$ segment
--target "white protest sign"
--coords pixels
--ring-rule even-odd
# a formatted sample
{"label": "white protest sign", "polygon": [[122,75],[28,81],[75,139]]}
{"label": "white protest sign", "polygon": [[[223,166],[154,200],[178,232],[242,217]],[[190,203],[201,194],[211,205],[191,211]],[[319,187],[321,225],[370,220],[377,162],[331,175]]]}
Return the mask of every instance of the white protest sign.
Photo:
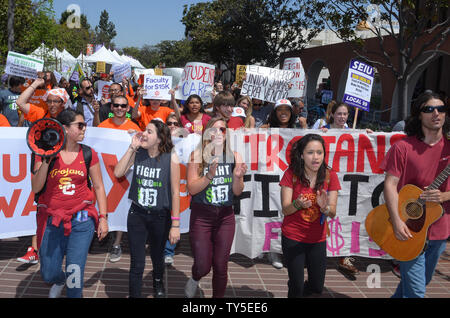
{"label": "white protest sign", "polygon": [[174,88],[179,85],[183,71],[183,68],[165,68],[162,70],[164,76],[171,76],[172,78],[172,88]]}
{"label": "white protest sign", "polygon": [[44,65],[44,61],[25,55],[10,51],[8,53],[5,71],[6,74],[27,78],[36,79],[38,72],[42,72]]}
{"label": "white protest sign", "polygon": [[288,97],[304,97],[306,92],[306,77],[304,69],[300,58],[296,57],[292,58],[285,58],[283,66],[283,70],[290,70],[294,72],[294,76],[291,81],[292,86],[289,91]]}
{"label": "white protest sign", "polygon": [[146,75],[145,74],[143,86],[146,92],[143,98],[146,99],[167,100],[171,100],[171,96],[169,92],[172,87],[172,77],[170,76]]}
{"label": "white protest sign", "polygon": [[186,100],[190,95],[195,94],[200,96],[203,102],[209,103],[213,101],[211,95],[213,88],[214,84],[215,66],[208,64],[196,62],[190,62],[186,64],[180,79],[179,88],[176,92],[176,98],[182,100]]}
{"label": "white protest sign", "polygon": [[62,75],[56,71],[53,71],[53,73],[55,77],[57,83],[59,83],[61,81]]}
{"label": "white protest sign", "polygon": [[254,65],[247,65],[246,78],[242,86],[241,95],[266,101],[273,103],[280,99],[286,99],[288,96],[290,84],[295,75],[294,71],[288,70],[282,70],[260,66]]}
{"label": "white protest sign", "polygon": [[343,101],[349,105],[369,112],[371,95],[374,77],[374,71],[373,67],[362,62],[355,60],[351,60],[350,64],[346,86]]}
{"label": "white protest sign", "polygon": [[111,71],[112,72],[114,73],[114,81],[119,83],[122,82],[123,78],[130,78],[131,76],[131,66],[129,62],[128,62],[124,64],[116,64],[112,66]]}
{"label": "white protest sign", "polygon": [[109,89],[112,83],[113,82],[107,81],[99,81],[97,82],[98,88],[97,99],[100,101],[102,97],[108,102],[110,101],[110,94]]}

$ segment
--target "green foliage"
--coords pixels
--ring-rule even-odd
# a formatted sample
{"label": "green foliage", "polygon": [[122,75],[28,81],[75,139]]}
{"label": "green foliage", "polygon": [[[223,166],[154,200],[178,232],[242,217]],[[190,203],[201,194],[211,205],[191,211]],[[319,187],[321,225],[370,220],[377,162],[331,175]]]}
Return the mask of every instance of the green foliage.
{"label": "green foliage", "polygon": [[114,23],[110,22],[109,20],[109,16],[108,11],[104,10],[101,12],[99,24],[95,27],[96,43],[100,44],[104,44],[107,47],[111,46],[112,42],[112,40],[117,34]]}

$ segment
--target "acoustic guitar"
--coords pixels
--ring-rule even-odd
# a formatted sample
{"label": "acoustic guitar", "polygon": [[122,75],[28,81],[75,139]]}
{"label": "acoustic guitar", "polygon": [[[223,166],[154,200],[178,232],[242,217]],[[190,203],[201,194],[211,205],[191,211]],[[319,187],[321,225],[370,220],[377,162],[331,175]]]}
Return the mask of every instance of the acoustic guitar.
{"label": "acoustic guitar", "polygon": [[[400,261],[408,261],[417,257],[423,250],[425,246],[429,226],[438,220],[443,214],[443,208],[440,203],[430,202],[426,202],[419,197],[423,190],[413,185],[408,184],[403,186],[399,193],[398,204],[398,212],[401,219],[405,222],[413,237],[405,241],[398,240],[395,235],[386,204],[380,205],[374,208],[367,216],[365,222],[365,226],[369,236],[377,245],[394,258]],[[438,189],[445,181],[450,174],[450,165],[448,165],[439,175],[427,189],[431,190]]]}

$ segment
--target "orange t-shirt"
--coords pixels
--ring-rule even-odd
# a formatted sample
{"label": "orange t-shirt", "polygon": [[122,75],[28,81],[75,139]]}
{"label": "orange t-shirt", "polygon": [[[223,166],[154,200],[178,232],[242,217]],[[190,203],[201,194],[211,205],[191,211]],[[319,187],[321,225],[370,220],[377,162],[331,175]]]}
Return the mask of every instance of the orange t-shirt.
{"label": "orange t-shirt", "polygon": [[30,108],[28,113],[26,115],[24,112],[24,118],[29,121],[32,122],[34,122],[45,117],[50,117],[50,114],[47,112],[41,107],[37,106],[33,104],[29,104]]}
{"label": "orange t-shirt", "polygon": [[97,127],[106,128],[118,129],[123,130],[128,130],[132,129],[137,131],[141,131],[140,127],[130,120],[127,119],[123,124],[119,126],[114,123],[113,118],[109,118],[104,121],[100,123]]}
{"label": "orange t-shirt", "polygon": [[141,116],[138,120],[140,126],[142,130],[145,130],[147,125],[149,124],[151,120],[155,119],[159,119],[163,121],[165,123],[169,114],[170,114],[175,111],[174,110],[170,108],[162,106],[161,105],[157,111],[152,110],[150,106],[140,106],[138,110],[141,114]]}
{"label": "orange t-shirt", "polygon": [[0,127],[9,127],[11,126],[8,120],[4,115],[0,114]]}

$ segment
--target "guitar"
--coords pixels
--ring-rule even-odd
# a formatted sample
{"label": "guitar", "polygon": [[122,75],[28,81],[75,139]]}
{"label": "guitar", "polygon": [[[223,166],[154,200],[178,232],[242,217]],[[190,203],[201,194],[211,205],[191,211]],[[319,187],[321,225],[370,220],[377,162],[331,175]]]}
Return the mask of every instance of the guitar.
{"label": "guitar", "polygon": [[[401,241],[396,238],[390,218],[389,212],[386,204],[380,205],[374,208],[367,216],[365,222],[365,226],[369,236],[375,243],[391,256],[400,261],[408,261],[417,257],[423,250],[425,246],[429,226],[438,220],[443,214],[443,209],[441,204],[433,202],[426,202],[419,197],[423,190],[413,185],[407,184],[399,191],[398,206],[399,216],[407,225],[413,237],[405,241]],[[439,175],[427,189],[430,190],[438,189],[443,182],[447,179],[450,174],[450,163]]]}

